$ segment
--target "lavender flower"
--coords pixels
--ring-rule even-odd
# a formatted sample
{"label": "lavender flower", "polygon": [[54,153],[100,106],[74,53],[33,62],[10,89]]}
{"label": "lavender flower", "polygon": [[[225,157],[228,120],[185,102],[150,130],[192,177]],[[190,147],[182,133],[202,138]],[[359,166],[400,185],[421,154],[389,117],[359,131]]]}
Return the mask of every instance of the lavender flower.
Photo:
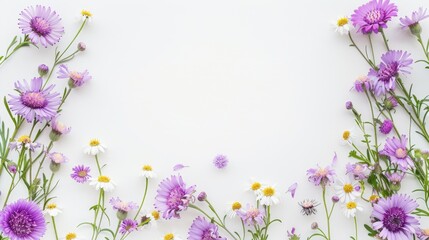
{"label": "lavender flower", "polygon": [[247,208],[245,211],[241,210],[237,211],[237,215],[243,220],[243,222],[249,226],[261,225],[264,222],[265,212],[264,208],[261,207],[257,208],[254,207],[249,204],[247,204],[246,207]]}
{"label": "lavender flower", "polygon": [[92,78],[87,70],[83,71],[84,72],[70,71],[68,68],[65,64],[61,64],[59,67],[58,78],[63,79],[68,79],[69,81],[68,83],[71,88],[79,87],[83,85],[86,82],[92,79]]}
{"label": "lavender flower", "polygon": [[387,28],[387,22],[391,20],[392,17],[397,16],[398,9],[397,9],[396,5],[390,3],[389,0],[373,0],[357,8],[352,15],[351,20],[354,26],[358,28],[358,32],[361,32],[365,34],[373,33],[377,33],[383,29],[383,28]]}
{"label": "lavender flower", "polygon": [[57,141],[63,134],[67,134],[71,131],[71,127],[68,127],[58,120],[58,119],[60,115],[57,115],[51,119],[51,125],[52,129],[49,136],[52,141]]}
{"label": "lavender flower", "polygon": [[117,216],[120,220],[124,220],[127,216],[128,212],[134,209],[137,209],[138,207],[136,203],[132,202],[125,202],[119,199],[121,198],[117,197],[115,198],[111,198],[109,202],[113,207],[114,210],[117,210]]}
{"label": "lavender flower", "polygon": [[351,101],[347,101],[345,104],[347,110],[349,110],[353,109],[353,105]]}
{"label": "lavender flower", "polygon": [[200,192],[198,195],[197,199],[199,200],[197,201],[204,201],[207,199],[207,195],[206,192]]}
{"label": "lavender flower", "polygon": [[398,103],[395,97],[391,96],[387,98],[384,101],[384,105],[386,109],[391,110],[398,106]]}
{"label": "lavender flower", "polygon": [[42,211],[37,204],[22,199],[17,201],[6,206],[0,213],[0,229],[4,237],[7,237],[11,240],[26,240],[41,239],[46,231],[46,225]]}
{"label": "lavender flower", "polygon": [[373,83],[371,79],[367,76],[362,76],[357,78],[354,84],[354,87],[357,92],[363,92],[367,90],[372,90],[373,88]]}
{"label": "lavender flower", "polygon": [[189,230],[188,235],[188,240],[203,240],[201,239],[208,240],[227,240],[227,238],[222,238],[224,237],[219,236],[218,229],[218,227],[214,224],[208,221],[203,217],[198,216],[193,222]]}
{"label": "lavender flower", "polygon": [[427,12],[427,9],[419,8],[419,10],[413,12],[410,18],[407,16],[404,18],[400,18],[400,22],[402,26],[403,29],[408,28],[409,28],[412,34],[416,36],[419,36],[422,30],[420,25],[419,22],[424,19],[428,17],[429,17],[429,15],[425,12]]}
{"label": "lavender flower", "polygon": [[131,219],[126,219],[124,220],[123,220],[120,226],[119,232],[122,234],[130,233],[137,230],[138,224],[139,223],[135,220]]}
{"label": "lavender flower", "polygon": [[347,163],[346,168],[346,174],[351,174],[354,178],[356,180],[362,180],[367,178],[368,176],[368,170],[369,170],[367,165],[363,164],[356,163],[356,164]]}
{"label": "lavender flower", "polygon": [[8,95],[12,98],[8,102],[12,111],[16,114],[21,116],[25,118],[27,122],[31,122],[35,119],[39,121],[46,120],[50,120],[57,114],[57,110],[61,102],[60,94],[56,93],[49,93],[54,87],[54,85],[51,85],[43,89],[42,88],[43,78],[33,78],[29,85],[25,79],[23,84],[19,81],[15,83],[15,89],[19,92],[19,96]]}
{"label": "lavender flower", "polygon": [[390,132],[393,128],[393,122],[389,119],[385,119],[381,125],[380,125],[379,129],[381,133],[385,134],[389,134]]}
{"label": "lavender flower", "polygon": [[38,72],[40,76],[45,76],[49,71],[49,67],[47,65],[43,64],[42,64],[38,66]]}
{"label": "lavender flower", "polygon": [[[314,184],[316,186],[322,185],[322,187],[324,187],[328,184],[330,184],[334,183],[335,179],[334,180],[335,174],[336,176],[335,171],[332,166],[334,164],[330,164],[332,165],[329,165],[324,168],[317,166],[317,168],[312,168],[307,170],[308,180]],[[336,154],[333,161],[334,163],[336,160]]]}
{"label": "lavender flower", "polygon": [[385,94],[386,92],[395,90],[396,86],[395,80],[399,73],[404,73],[409,74],[410,65],[414,62],[410,57],[411,54],[398,50],[391,50],[381,56],[382,61],[378,68],[378,70],[370,69],[368,76],[375,82],[374,89],[375,96],[379,96]]}
{"label": "lavender flower", "polygon": [[213,163],[214,164],[216,168],[221,169],[225,168],[227,166],[228,162],[228,160],[226,156],[222,155],[218,155],[214,158]]}
{"label": "lavender flower", "polygon": [[33,44],[37,45],[39,42],[45,47],[49,45],[53,45],[59,41],[62,36],[64,32],[64,28],[60,23],[61,19],[59,15],[49,7],[39,5],[31,6],[23,10],[20,14],[19,22],[18,24],[23,34],[28,35]]}
{"label": "lavender flower", "polygon": [[399,190],[401,186],[401,182],[405,176],[405,173],[400,174],[399,172],[396,172],[392,173],[387,173],[385,174],[389,181],[390,181],[392,190],[397,191]]}
{"label": "lavender flower", "polygon": [[391,162],[398,165],[399,166],[401,170],[407,170],[408,167],[413,167],[414,165],[412,159],[408,156],[408,152],[406,147],[408,138],[404,135],[402,135],[401,138],[397,139],[396,137],[386,139],[386,143],[383,150],[380,153],[389,157]]}
{"label": "lavender flower", "polygon": [[22,149],[22,148],[29,149],[29,150],[34,152],[36,148],[40,148],[40,144],[35,142],[32,142],[29,136],[25,135],[20,136],[16,141],[12,142],[10,142],[9,147],[11,150],[15,150],[16,149],[18,151]]}
{"label": "lavender flower", "polygon": [[155,199],[155,207],[162,215],[164,219],[170,219],[171,217],[180,218],[179,212],[188,208],[189,203],[194,201],[194,196],[192,195],[195,191],[195,185],[187,187],[180,175],[178,176],[172,175],[171,178],[167,178],[162,181],[159,185]]}
{"label": "lavender flower", "polygon": [[61,153],[56,152],[52,152],[52,153],[47,154],[48,159],[52,160],[51,161],[50,166],[50,168],[52,172],[57,172],[60,168],[61,164],[67,161],[67,158]]}
{"label": "lavender flower", "polygon": [[388,198],[384,199],[379,199],[377,203],[374,206],[373,211],[371,217],[375,219],[372,225],[374,229],[379,231],[379,236],[384,239],[395,240],[412,239],[413,234],[415,234],[418,230],[419,221],[411,214],[419,205],[412,199],[409,196],[401,194],[395,194]]}
{"label": "lavender flower", "polygon": [[90,170],[90,167],[87,167],[83,165],[78,165],[73,168],[73,172],[70,176],[77,182],[80,183],[84,183],[88,181],[91,177],[89,174]]}

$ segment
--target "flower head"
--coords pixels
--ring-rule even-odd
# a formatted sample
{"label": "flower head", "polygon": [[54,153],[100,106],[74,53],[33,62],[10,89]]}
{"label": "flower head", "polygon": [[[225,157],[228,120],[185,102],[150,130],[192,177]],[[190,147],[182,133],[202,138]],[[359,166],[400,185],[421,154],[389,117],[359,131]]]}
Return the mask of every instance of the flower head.
{"label": "flower head", "polygon": [[95,186],[96,190],[98,190],[102,189],[106,192],[109,192],[113,190],[115,186],[115,184],[111,181],[110,177],[103,175],[101,175],[97,178],[92,178],[90,184],[91,185]]}
{"label": "flower head", "polygon": [[317,209],[315,208],[320,204],[315,201],[316,200],[311,200],[307,199],[303,201],[299,203],[298,203],[301,207],[301,213],[304,215],[308,215],[306,216],[312,215],[317,213]]}
{"label": "flower head", "polygon": [[48,159],[52,160],[51,161],[50,166],[51,171],[56,172],[60,169],[61,164],[67,161],[68,159],[61,153],[57,152],[54,152],[47,154]]}
{"label": "flower head", "polygon": [[266,186],[262,188],[261,193],[261,194],[257,196],[257,200],[259,200],[261,204],[267,206],[274,205],[279,203],[279,199],[277,195],[277,192],[274,186]]}
{"label": "flower head", "polygon": [[87,167],[83,165],[78,165],[72,168],[73,172],[70,176],[77,182],[79,183],[83,183],[87,182],[90,178],[91,176],[89,175],[90,169],[90,167]]}
{"label": "flower head", "polygon": [[249,204],[248,203],[246,207],[247,208],[245,211],[243,210],[238,211],[237,213],[239,217],[243,220],[243,222],[249,226],[259,225],[263,223],[265,215],[265,211],[264,208],[261,207],[257,208],[254,207]]}
{"label": "flower head", "polygon": [[390,132],[393,128],[393,122],[389,119],[385,119],[382,123],[379,128],[380,132],[384,134],[389,134]]}
{"label": "flower head", "polygon": [[226,156],[224,155],[218,155],[214,158],[213,162],[214,166],[219,169],[222,169],[226,167],[228,163],[228,160]]}
{"label": "flower head", "polygon": [[288,238],[290,240],[299,240],[300,238],[300,236],[295,233],[296,228],[295,230],[294,226],[289,233],[289,229],[287,232]]}
{"label": "flower head", "polygon": [[49,45],[53,45],[59,41],[62,36],[64,32],[64,28],[60,23],[61,19],[59,15],[49,7],[39,5],[31,6],[23,10],[20,14],[19,22],[18,24],[23,34],[28,35],[32,43],[36,45],[40,43],[45,47]]}
{"label": "flower head", "polygon": [[144,165],[142,168],[142,176],[146,178],[155,178],[157,175],[156,174],[153,170],[152,166],[150,165]]}
{"label": "flower head", "polygon": [[336,161],[337,157],[335,154],[332,164],[327,166],[323,168],[319,166],[316,167],[318,168],[311,168],[307,170],[307,172],[308,180],[317,186],[322,185],[323,188],[327,185],[334,183],[335,173],[335,171],[332,166]]}
{"label": "flower head", "polygon": [[61,102],[60,94],[56,93],[51,93],[51,91],[54,87],[54,85],[51,85],[43,89],[42,88],[43,78],[33,78],[29,84],[25,79],[23,83],[19,82],[15,82],[15,87],[19,94],[18,96],[8,95],[12,98],[8,101],[10,108],[14,113],[23,117],[28,121],[26,122],[31,122],[35,119],[38,121],[46,120],[48,121],[52,119],[57,113],[58,108]]}
{"label": "flower head", "polygon": [[343,131],[341,137],[341,143],[344,144],[352,144],[353,142],[354,137],[355,139],[354,130],[351,129],[347,129]]}
{"label": "flower head", "polygon": [[48,66],[44,64],[40,64],[38,67],[38,72],[40,76],[44,76],[49,72],[49,68]]}
{"label": "flower head", "polygon": [[354,201],[348,201],[343,204],[344,213],[347,218],[354,217],[355,217],[356,213],[357,210],[362,211],[363,211],[363,209],[361,205],[358,202]]}
{"label": "flower head", "polygon": [[167,233],[167,235],[166,233],[162,239],[163,240],[183,240],[174,234],[172,233]]}
{"label": "flower head", "polygon": [[46,225],[43,214],[40,208],[33,202],[27,201],[22,199],[17,201],[6,206],[0,213],[0,229],[5,237],[8,237],[12,240],[35,239],[41,239],[46,231]]}
{"label": "flower head", "polygon": [[228,217],[232,218],[236,218],[234,217],[236,216],[238,211],[242,208],[242,204],[240,202],[236,201],[230,204],[230,207],[227,213]]}
{"label": "flower head", "polygon": [[391,50],[381,56],[382,61],[379,66],[377,71],[371,68],[368,74],[369,78],[374,81],[374,88],[373,90],[376,96],[384,95],[386,92],[395,90],[396,86],[395,80],[399,73],[409,74],[410,65],[414,62],[410,57],[412,55],[406,52],[399,50]]}
{"label": "flower head", "polygon": [[69,232],[71,233],[66,234],[65,238],[62,239],[64,240],[83,240],[82,238],[78,238],[77,234],[73,232]]}
{"label": "flower head", "polygon": [[361,32],[365,34],[374,33],[378,33],[382,29],[387,27],[387,22],[391,20],[392,17],[397,16],[398,10],[396,6],[388,0],[371,0],[371,1],[361,6],[355,10],[351,17],[351,20],[354,26],[358,28],[358,32]]}
{"label": "flower head", "polygon": [[407,17],[401,18],[400,17],[400,22],[402,26],[403,30],[405,28],[409,28],[413,35],[419,36],[421,32],[421,27],[419,23],[422,20],[428,17],[429,17],[429,15],[425,12],[427,12],[427,9],[419,8],[419,10],[412,13],[411,17],[405,16]]}
{"label": "flower head", "polygon": [[162,181],[159,185],[155,199],[155,207],[162,215],[164,219],[170,219],[171,217],[180,218],[179,212],[186,210],[190,202],[194,201],[193,193],[195,192],[195,185],[187,187],[181,176],[179,174],[178,176],[172,175],[171,178],[167,178]]}
{"label": "flower head", "polygon": [[416,217],[411,214],[419,205],[412,199],[409,196],[401,194],[395,194],[388,198],[379,199],[378,202],[374,206],[371,217],[375,219],[372,225],[374,229],[379,231],[379,236],[384,239],[395,240],[412,239],[412,235],[416,233],[418,229],[419,222]]}
{"label": "flower head", "polygon": [[352,175],[355,180],[362,180],[367,178],[369,174],[369,170],[367,165],[363,164],[356,163],[356,164],[347,163],[346,168],[346,174],[348,174]]}
{"label": "flower head", "polygon": [[106,147],[102,144],[101,143],[98,139],[91,139],[88,146],[85,148],[84,152],[89,155],[94,155],[94,156],[100,153],[104,152]]}
{"label": "flower head", "polygon": [[52,141],[57,141],[60,137],[61,135],[69,133],[71,131],[71,127],[68,127],[63,123],[58,120],[59,115],[56,115],[56,116],[52,118],[51,123],[52,130],[49,136]]}
{"label": "flower head", "polygon": [[16,149],[18,151],[22,149],[22,148],[29,149],[29,150],[34,152],[35,149],[40,147],[40,144],[35,142],[34,141],[33,143],[28,135],[21,135],[16,141],[12,142],[10,142],[9,148],[12,150]]}
{"label": "flower head", "polygon": [[131,219],[126,219],[122,221],[120,227],[119,232],[122,234],[130,233],[137,230],[138,224],[139,223],[135,220]]}
{"label": "flower head", "polygon": [[122,220],[126,218],[128,212],[134,209],[137,209],[138,207],[136,203],[132,202],[126,202],[122,201],[119,197],[115,197],[117,198],[112,198],[110,199],[110,203],[113,207],[113,209],[118,211],[117,215],[120,220]]}
{"label": "flower head", "polygon": [[391,110],[398,106],[398,103],[395,97],[393,96],[391,96],[387,98],[382,102],[384,103],[384,107],[388,110]]}
{"label": "flower head", "polygon": [[414,166],[412,159],[409,157],[407,147],[406,149],[407,143],[408,138],[404,135],[403,135],[398,139],[395,137],[386,139],[386,143],[383,150],[380,153],[385,155],[389,157],[391,162],[398,165],[399,166],[401,170],[405,170],[409,168]]}
{"label": "flower head", "polygon": [[385,174],[388,179],[390,182],[392,190],[397,191],[400,189],[401,185],[401,183],[404,177],[405,177],[405,173],[395,172],[393,173],[387,173]]}
{"label": "flower head", "polygon": [[71,88],[79,87],[83,85],[86,82],[92,79],[92,78],[87,70],[83,71],[84,72],[70,71],[68,68],[65,64],[61,64],[59,67],[58,78],[63,79],[68,79],[69,81],[68,83]]}
{"label": "flower head", "polygon": [[85,18],[89,18],[93,16],[93,14],[88,10],[83,9],[81,12],[81,15]]}
{"label": "flower head", "polygon": [[201,202],[206,200],[207,199],[207,195],[206,192],[202,191],[204,192],[201,192],[199,193],[197,198],[199,202],[200,200]]}
{"label": "flower head", "polygon": [[260,195],[261,193],[262,183],[258,181],[251,181],[249,188],[249,190],[253,191],[256,196]]}
{"label": "flower head", "polygon": [[338,18],[336,22],[334,22],[335,32],[339,33],[341,35],[345,35],[349,33],[350,28],[349,24],[349,20],[348,17],[342,16]]}
{"label": "flower head", "polygon": [[58,214],[62,212],[61,209],[58,208],[57,204],[53,203],[50,203],[46,205],[46,208],[44,212],[50,216],[52,217],[56,217]]}
{"label": "flower head", "polygon": [[227,240],[227,239],[220,236],[219,237],[218,229],[217,225],[214,224],[208,221],[203,217],[198,216],[193,222],[189,230],[188,235],[188,240],[203,240],[201,239],[208,240]]}
{"label": "flower head", "polygon": [[364,92],[367,90],[372,90],[373,88],[373,81],[367,76],[360,76],[355,80],[354,87],[357,92]]}
{"label": "flower head", "polygon": [[348,202],[357,198],[360,194],[360,186],[358,182],[352,183],[351,181],[339,179],[339,183],[335,187],[336,191],[336,195],[339,197],[341,202]]}

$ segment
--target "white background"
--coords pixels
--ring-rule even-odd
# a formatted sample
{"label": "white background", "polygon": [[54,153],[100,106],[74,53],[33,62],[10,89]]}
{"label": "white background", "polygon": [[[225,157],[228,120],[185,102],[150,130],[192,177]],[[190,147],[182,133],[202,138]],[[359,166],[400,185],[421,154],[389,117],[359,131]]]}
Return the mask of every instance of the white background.
{"label": "white background", "polygon": [[[54,9],[61,15],[66,32],[58,47],[63,50],[80,25],[79,13],[84,7],[95,15],[77,40],[86,42],[88,49],[69,64],[70,68],[78,70],[88,69],[93,78],[87,85],[73,92],[65,105],[61,120],[72,126],[72,131],[55,146],[54,150],[63,152],[71,159],[59,172],[60,185],[55,194],[63,213],[56,218],[60,236],[72,231],[89,238],[90,234],[88,227],[75,228],[80,222],[92,220],[92,213],[87,209],[97,201],[97,193],[92,187],[75,183],[69,176],[72,167],[78,164],[95,165],[94,160],[81,151],[91,138],[98,138],[108,146],[108,151],[100,157],[107,166],[104,170],[117,184],[116,190],[107,197],[118,196],[127,201],[139,202],[144,188],[144,179],[140,176],[142,164],[151,164],[159,177],[150,183],[148,198],[145,209],[151,210],[157,186],[160,180],[172,174],[172,167],[179,162],[191,166],[180,172],[189,185],[196,184],[198,191],[205,190],[210,200],[223,213],[231,201],[252,202],[252,194],[246,191],[251,178],[276,185],[281,202],[273,208],[273,215],[284,222],[273,225],[270,239],[286,239],[286,230],[294,226],[304,238],[311,234],[310,225],[315,220],[325,229],[322,205],[318,207],[319,215],[310,217],[302,216],[297,202],[308,198],[320,200],[321,190],[308,183],[305,173],[308,168],[330,163],[335,151],[339,157],[338,167],[339,175],[343,175],[349,148],[339,144],[342,131],[353,126],[352,114],[344,109],[344,102],[350,98],[361,111],[369,111],[363,97],[350,90],[356,77],[367,74],[368,68],[355,50],[349,47],[348,38],[334,33],[332,24],[338,16],[349,15],[365,1],[274,1],[246,0],[190,1],[90,1],[77,0],[73,1],[37,1]],[[0,96],[12,93],[14,81],[35,77],[40,62],[51,66],[55,47],[37,49],[33,47],[21,50],[0,67]],[[19,11],[37,2],[1,0],[0,37],[0,50],[4,51],[13,36],[20,33],[17,24]],[[155,229],[139,231],[128,239],[160,239],[164,234],[173,231],[185,239],[191,222],[197,215],[193,210],[182,212],[182,220],[160,221]],[[416,42],[408,31],[401,31],[396,17],[387,30],[393,48],[411,51],[415,60],[423,56]],[[333,215],[333,239],[345,239],[353,233],[352,219],[346,219],[339,208]],[[429,86],[422,65],[415,64],[412,78],[405,79],[415,83],[415,89],[421,96],[426,93]],[[420,6],[427,6],[427,1],[397,1],[400,16],[408,15]],[[212,159],[218,154],[226,154],[231,162],[225,170],[217,170],[212,164]],[[294,182],[300,183],[294,200],[286,193],[287,187]],[[374,37],[378,57],[383,51],[381,36]],[[364,212],[358,215],[360,223],[368,222],[369,209],[367,205]],[[60,92],[66,84],[64,80],[52,79]],[[407,133],[407,119],[403,118],[402,132]],[[54,239],[50,225],[45,239]],[[360,224],[360,237],[366,240],[366,233]],[[427,37],[428,22],[424,22],[424,36]],[[6,185],[2,177],[1,191],[5,193]],[[1,117],[6,119],[5,109],[0,108]],[[112,228],[116,227],[116,219],[113,219]],[[19,193],[11,197],[18,200]],[[409,192],[412,186],[404,186]]]}

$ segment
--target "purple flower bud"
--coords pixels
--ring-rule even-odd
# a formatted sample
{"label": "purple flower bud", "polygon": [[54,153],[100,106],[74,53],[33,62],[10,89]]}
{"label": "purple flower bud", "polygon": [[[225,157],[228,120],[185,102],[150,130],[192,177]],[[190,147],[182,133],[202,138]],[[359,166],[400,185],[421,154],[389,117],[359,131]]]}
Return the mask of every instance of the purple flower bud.
{"label": "purple flower bud", "polygon": [[381,133],[385,134],[389,134],[393,127],[393,122],[389,119],[385,119],[381,125],[380,125],[379,129]]}
{"label": "purple flower bud", "polygon": [[7,166],[8,169],[10,173],[15,174],[17,171],[17,165],[15,163],[11,162],[9,162]]}
{"label": "purple flower bud", "polygon": [[43,64],[42,64],[38,66],[38,71],[40,76],[45,76],[49,71],[49,67],[47,65]]}
{"label": "purple flower bud", "polygon": [[336,203],[340,200],[338,196],[334,195],[333,197],[332,195],[332,202]]}
{"label": "purple flower bud", "polygon": [[200,194],[199,192],[198,198],[197,196],[198,201],[205,201],[207,197],[207,194],[205,192],[201,192]]}
{"label": "purple flower bud", "polygon": [[86,49],[86,44],[82,42],[79,42],[78,45],[78,47],[77,47],[79,51],[85,51]]}
{"label": "purple flower bud", "polygon": [[395,108],[398,104],[398,103],[395,97],[391,96],[390,97],[384,100],[384,104],[386,109],[391,110]]}
{"label": "purple flower bud", "polygon": [[347,110],[351,110],[353,107],[353,105],[351,101],[347,101],[345,104]]}
{"label": "purple flower bud", "polygon": [[318,227],[318,223],[317,222],[313,222],[311,225],[311,229],[316,230]]}

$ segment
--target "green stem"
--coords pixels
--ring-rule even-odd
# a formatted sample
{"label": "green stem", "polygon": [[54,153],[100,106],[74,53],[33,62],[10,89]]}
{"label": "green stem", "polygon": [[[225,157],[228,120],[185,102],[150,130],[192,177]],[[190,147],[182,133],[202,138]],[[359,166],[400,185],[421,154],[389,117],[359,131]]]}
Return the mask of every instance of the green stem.
{"label": "green stem", "polygon": [[144,204],[147,193],[148,187],[148,182],[149,180],[146,176],[145,184],[145,188],[143,197],[141,203],[137,212],[135,216],[134,215],[134,220],[136,220]]}
{"label": "green stem", "polygon": [[[365,93],[367,97],[368,102],[369,102],[371,113],[372,118],[372,122],[374,133],[374,146],[377,153],[379,152],[378,149],[378,141],[376,124],[375,119],[374,111],[371,99],[370,98],[367,90],[365,90]],[[374,161],[377,162],[379,161],[377,155],[376,155],[372,157],[374,157]]]}
{"label": "green stem", "polygon": [[370,45],[371,51],[373,61],[374,65],[375,63],[374,49],[373,46],[371,36],[371,34],[368,34],[368,37]]}
{"label": "green stem", "polygon": [[351,46],[355,47],[355,48],[365,60],[372,68],[376,68],[375,67],[374,63],[373,63],[367,58],[356,44],[353,39],[350,33],[350,31],[348,34],[349,38],[352,43]]}
{"label": "green stem", "polygon": [[57,229],[54,217],[52,215],[51,219],[52,218],[53,227],[55,235],[56,240],[59,240]]}
{"label": "green stem", "polygon": [[43,210],[46,208],[47,201],[49,193],[50,193],[50,189],[53,179],[53,178],[55,174],[53,171],[51,174],[51,176],[49,180],[47,189],[45,193],[44,199]]}
{"label": "green stem", "polygon": [[388,41],[386,37],[383,29],[381,28],[380,27],[380,31],[383,38],[384,43],[387,49],[387,51],[390,51],[389,44],[388,46]]}
{"label": "green stem", "polygon": [[[19,118],[16,124],[13,132],[10,138],[11,139],[15,139],[19,129],[24,121],[24,119],[23,118]],[[10,153],[10,148],[7,148],[3,158],[1,161],[0,170],[0,176],[1,176],[3,169],[9,153]]]}
{"label": "green stem", "polygon": [[118,224],[116,228],[116,230],[113,237],[113,240],[115,240],[117,236],[120,226],[122,221],[120,220],[118,220]]}
{"label": "green stem", "polygon": [[96,235],[97,230],[98,230],[96,226],[98,216],[100,207],[102,205],[100,205],[102,197],[103,191],[103,189],[101,189],[99,195],[98,203],[97,203],[94,216],[93,225],[93,231],[91,239],[94,240]]}
{"label": "green stem", "polygon": [[3,205],[3,209],[7,204],[8,200],[13,189],[15,177],[18,174],[16,173],[14,174],[13,175],[12,180],[8,191],[6,197],[5,201]]}
{"label": "green stem", "polygon": [[99,155],[95,155],[95,158],[98,170],[100,177],[102,174],[101,167],[99,163],[98,156]]}
{"label": "green stem", "polygon": [[330,213],[329,215],[326,201],[326,189],[327,188],[323,187],[322,197],[323,199],[323,203],[325,211],[327,222],[328,233],[326,234],[328,234],[327,239],[329,240],[331,239],[330,235],[331,237],[330,226]]}
{"label": "green stem", "polygon": [[355,233],[355,240],[358,240],[358,227],[357,222],[357,218],[355,215],[354,219]]}

